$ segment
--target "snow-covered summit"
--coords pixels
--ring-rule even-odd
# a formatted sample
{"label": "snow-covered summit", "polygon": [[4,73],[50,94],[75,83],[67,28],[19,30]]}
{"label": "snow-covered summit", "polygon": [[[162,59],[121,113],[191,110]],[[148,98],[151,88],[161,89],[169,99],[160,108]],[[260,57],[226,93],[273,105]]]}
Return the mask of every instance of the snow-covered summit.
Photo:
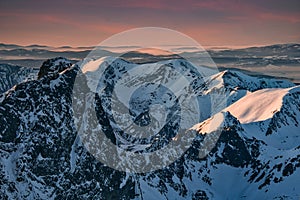
{"label": "snow-covered summit", "polygon": [[215,81],[217,85],[221,84],[225,87],[233,89],[235,88],[244,89],[252,92],[260,89],[267,88],[285,88],[294,86],[295,85],[291,82],[287,80],[282,80],[274,78],[256,77],[247,75],[242,73],[238,71],[230,70],[226,70],[224,71],[219,73],[219,74],[212,76],[211,80]]}
{"label": "snow-covered summit", "polygon": [[281,110],[281,109],[288,99],[288,95],[300,92],[300,86],[296,86],[292,88],[281,89],[283,88],[273,89],[264,89],[256,91],[257,92],[250,93],[241,99],[237,102],[233,104],[226,109],[228,111],[236,117],[238,118],[241,123],[248,123],[262,121],[273,117],[275,113]]}
{"label": "snow-covered summit", "polygon": [[[194,126],[194,129],[201,133],[209,133],[224,127],[228,127],[228,122],[226,126],[225,123],[226,122],[233,117],[237,119],[241,126],[247,133],[248,137],[254,137],[263,141],[275,147],[287,149],[297,147],[300,141],[299,126],[300,128],[300,86],[295,86],[290,88],[272,88],[259,90],[248,94],[219,113],[199,124]],[[229,113],[231,114],[225,117],[224,113]]]}
{"label": "snow-covered summit", "polygon": [[[242,196],[249,198],[283,198],[285,193],[287,198],[295,199],[299,198],[299,187],[297,183],[297,178],[299,181],[300,174],[299,170],[300,166],[298,161],[300,153],[299,145],[300,141],[299,127],[300,123],[300,86],[289,88],[265,89],[248,94],[221,112],[214,115],[208,119],[194,126],[192,129],[198,132],[201,137],[208,138],[207,146],[210,152],[208,156],[212,159],[214,174],[222,175],[222,179],[228,179],[232,180],[235,173],[230,174],[228,167],[218,165],[218,163],[233,165],[237,162],[247,163],[238,171],[244,175],[236,179],[239,183],[239,188],[242,180],[247,180],[244,184],[245,190],[243,191],[239,189],[234,192]],[[234,198],[224,191],[218,189],[220,196]],[[212,185],[217,184],[218,176],[213,176],[212,180]],[[236,158],[228,162],[233,156],[233,151],[237,151]],[[221,169],[228,170],[226,173],[216,172]],[[209,147],[212,143],[215,147]]]}
{"label": "snow-covered summit", "polygon": [[[204,94],[210,94],[216,92],[222,93],[226,98],[227,103],[225,104],[228,106],[235,102],[244,96],[251,92],[266,88],[287,88],[295,86],[295,84],[287,80],[275,79],[277,78],[261,77],[249,76],[238,71],[230,70],[226,70],[206,78],[206,89],[204,90]],[[221,108],[224,109],[225,107]]]}

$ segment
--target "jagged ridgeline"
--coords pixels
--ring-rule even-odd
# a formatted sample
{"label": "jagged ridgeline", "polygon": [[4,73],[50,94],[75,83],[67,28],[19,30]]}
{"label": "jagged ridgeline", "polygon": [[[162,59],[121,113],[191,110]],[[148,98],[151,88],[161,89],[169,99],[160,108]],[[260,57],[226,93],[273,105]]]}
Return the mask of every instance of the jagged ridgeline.
{"label": "jagged ridgeline", "polygon": [[[3,95],[0,105],[0,195],[2,199],[196,199],[299,199],[300,161],[300,140],[299,136],[300,114],[300,89],[290,81],[248,76],[240,72],[232,71],[224,71],[209,77],[205,80],[208,84],[199,83],[198,87],[203,89],[197,98],[203,107],[209,107],[208,95],[220,89],[228,96],[226,104],[227,108],[222,108],[212,116],[204,111],[199,122],[189,129],[196,136],[190,148],[177,161],[162,169],[140,174],[127,173],[115,170],[104,165],[86,150],[77,134],[73,116],[72,101],[73,85],[79,66],[64,58],[55,58],[44,62],[38,74],[38,79],[26,81],[18,84]],[[206,137],[213,137],[216,133],[220,134],[215,145],[205,157],[200,156],[203,143]],[[120,59],[116,59],[112,64],[128,70],[128,66],[134,64]],[[175,65],[187,65],[186,61],[177,59],[163,61]],[[110,58],[102,58],[100,65]],[[255,114],[259,110],[260,115]]]}

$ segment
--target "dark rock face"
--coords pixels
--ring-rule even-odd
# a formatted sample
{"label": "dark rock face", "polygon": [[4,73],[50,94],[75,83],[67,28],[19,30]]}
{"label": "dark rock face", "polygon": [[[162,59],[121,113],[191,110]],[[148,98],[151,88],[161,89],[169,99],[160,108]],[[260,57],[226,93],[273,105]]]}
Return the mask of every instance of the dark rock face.
{"label": "dark rock face", "polygon": [[10,89],[15,85],[24,81],[27,79],[35,79],[38,71],[36,69],[18,66],[14,65],[6,64],[0,64],[0,94],[5,92]]}
{"label": "dark rock face", "polygon": [[[127,183],[121,188],[119,187],[125,174],[105,166],[95,160],[93,156],[88,153],[78,139],[76,140],[77,135],[73,121],[71,106],[72,85],[78,69],[75,65],[73,68],[67,71],[62,75],[54,74],[42,77],[38,80],[20,84],[5,98],[0,107],[1,124],[0,126],[1,134],[0,138],[1,156],[5,161],[1,162],[1,196],[5,199],[46,199],[50,198],[63,199],[67,198],[74,199],[85,199],[90,197],[94,197],[98,199],[133,198],[134,182],[129,179]],[[58,69],[66,69],[70,67],[67,61],[65,67],[61,62]],[[9,169],[13,170],[14,177],[9,176],[8,171]],[[50,67],[52,61],[48,61]]]}
{"label": "dark rock face", "polygon": [[[228,113],[225,114],[224,124],[221,128],[221,134],[214,148],[203,158],[199,158],[199,150],[206,135],[193,132],[195,139],[192,145],[182,157],[167,167],[156,171],[140,174],[132,174],[115,170],[104,165],[93,157],[86,149],[77,133],[73,118],[72,101],[72,90],[75,78],[80,68],[75,65],[71,66],[68,60],[60,58],[45,61],[39,75],[39,79],[19,84],[13,90],[8,93],[0,104],[0,194],[3,199],[135,199],[149,199],[153,198],[164,199],[216,199],[222,189],[218,184],[217,178],[221,176],[234,181],[242,180],[241,185],[235,185],[241,188],[238,195],[249,195],[254,192],[265,191],[273,184],[280,184],[299,170],[299,155],[287,156],[283,153],[274,158],[274,163],[263,155],[269,152],[267,144],[255,138],[248,138],[238,120]],[[101,107],[98,107],[98,119],[104,125],[109,125],[109,119],[101,116]],[[243,188],[249,187],[250,193],[244,194]],[[230,172],[222,171],[229,168]],[[295,152],[300,150],[296,147]]]}
{"label": "dark rock face", "polygon": [[57,58],[50,59],[44,62],[42,65],[38,74],[38,79],[40,79],[44,76],[49,76],[57,74],[69,68],[72,64],[72,62],[71,61],[61,57],[57,57]]}

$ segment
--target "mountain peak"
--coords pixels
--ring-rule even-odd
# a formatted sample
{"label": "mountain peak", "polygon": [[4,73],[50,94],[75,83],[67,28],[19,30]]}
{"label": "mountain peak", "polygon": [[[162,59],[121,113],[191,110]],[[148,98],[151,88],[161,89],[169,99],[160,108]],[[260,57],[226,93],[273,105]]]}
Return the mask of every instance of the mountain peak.
{"label": "mountain peak", "polygon": [[109,65],[113,63],[131,64],[134,64],[132,63],[127,61],[119,57],[107,56],[96,59],[90,58],[88,58],[84,59],[81,64],[82,68],[81,69],[83,73],[95,72],[99,70],[100,70],[101,66],[104,65]]}
{"label": "mountain peak", "polygon": [[71,67],[72,63],[71,61],[65,58],[61,57],[57,57],[55,58],[49,59],[44,62],[43,63],[38,74],[38,79],[41,79],[42,77],[59,73]]}
{"label": "mountain peak", "polygon": [[273,117],[275,113],[279,112],[285,103],[284,102],[286,96],[300,91],[300,86],[295,86],[295,87],[284,89],[281,88],[263,89],[249,94],[227,108],[226,110],[232,113],[236,117],[238,118],[241,123],[245,123],[256,122],[265,120],[269,119]]}
{"label": "mountain peak", "polygon": [[244,89],[252,92],[260,89],[267,88],[286,88],[295,86],[292,82],[285,80],[278,79],[274,78],[256,77],[247,75],[238,71],[232,70],[225,70],[213,76],[212,75],[212,80],[214,80],[219,84],[221,84],[225,87],[231,89],[237,88],[242,89]]}

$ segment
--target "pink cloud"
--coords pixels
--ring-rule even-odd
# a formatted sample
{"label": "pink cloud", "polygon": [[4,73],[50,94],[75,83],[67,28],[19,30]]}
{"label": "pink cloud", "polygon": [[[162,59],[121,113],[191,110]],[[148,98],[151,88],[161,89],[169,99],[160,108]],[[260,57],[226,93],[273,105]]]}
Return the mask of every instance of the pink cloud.
{"label": "pink cloud", "polygon": [[259,13],[258,12],[257,17],[263,20],[273,20],[273,21],[277,20],[288,21],[286,22],[296,23],[300,22],[300,15],[280,15],[272,13]]}

